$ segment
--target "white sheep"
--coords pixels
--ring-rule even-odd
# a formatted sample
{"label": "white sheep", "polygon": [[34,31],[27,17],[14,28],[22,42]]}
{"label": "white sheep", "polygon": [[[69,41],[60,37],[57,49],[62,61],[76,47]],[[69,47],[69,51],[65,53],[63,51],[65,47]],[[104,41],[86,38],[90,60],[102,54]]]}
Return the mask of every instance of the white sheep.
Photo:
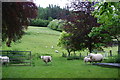
{"label": "white sheep", "polygon": [[60,51],[56,50],[54,51],[57,53]]}
{"label": "white sheep", "polygon": [[51,46],[52,49],[55,47]]}
{"label": "white sheep", "polygon": [[48,62],[52,62],[52,57],[50,56],[41,56],[41,60],[42,58],[43,60],[47,65]]}
{"label": "white sheep", "polygon": [[9,63],[9,57],[5,56],[0,56],[0,60],[1,64],[5,64]]}
{"label": "white sheep", "polygon": [[94,62],[101,62],[103,59],[103,55],[101,54],[96,54],[90,53],[88,56],[88,58],[89,56],[93,63]]}
{"label": "white sheep", "polygon": [[48,48],[48,46],[44,46],[47,48]]}
{"label": "white sheep", "polygon": [[84,59],[85,64],[86,62],[90,62],[91,64],[92,60],[90,58],[86,57]]}

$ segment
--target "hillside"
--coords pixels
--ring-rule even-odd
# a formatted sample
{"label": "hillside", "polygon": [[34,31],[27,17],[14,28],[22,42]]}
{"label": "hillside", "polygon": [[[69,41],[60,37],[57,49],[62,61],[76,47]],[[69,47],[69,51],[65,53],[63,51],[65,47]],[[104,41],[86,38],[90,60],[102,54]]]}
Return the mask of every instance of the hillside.
{"label": "hillside", "polygon": [[[9,48],[4,45],[3,46],[3,50],[11,50],[28,51],[32,51],[32,55],[36,55],[36,54],[40,55],[35,57],[33,57],[33,61],[35,64],[35,66],[9,66],[7,67],[3,66],[2,71],[3,69],[3,74],[2,72],[3,78],[117,78],[118,76],[118,69],[116,68],[109,68],[103,67],[87,64],[84,63],[83,60],[68,60],[65,58],[61,57],[62,53],[62,51],[66,52],[65,50],[58,47],[57,44],[60,33],[61,32],[54,31],[48,28],[42,27],[32,27],[30,26],[26,32],[26,33],[21,40],[15,43],[12,43],[12,47]],[[46,65],[39,57],[39,56],[48,54],[46,55],[52,55],[52,63],[50,63]],[[60,53],[55,53],[55,50],[58,50],[59,52]],[[81,52],[83,53],[86,53],[86,51]],[[51,48],[52,45],[55,48]],[[114,49],[116,49],[115,47]],[[85,55],[87,54],[83,54]]]}

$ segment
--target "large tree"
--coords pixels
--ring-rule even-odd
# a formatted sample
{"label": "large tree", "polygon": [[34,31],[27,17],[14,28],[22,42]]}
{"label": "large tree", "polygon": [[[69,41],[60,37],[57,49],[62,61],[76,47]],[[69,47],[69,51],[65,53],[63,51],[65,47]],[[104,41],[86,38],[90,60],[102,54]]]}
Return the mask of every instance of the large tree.
{"label": "large tree", "polygon": [[[89,52],[92,52],[93,48],[97,47],[93,44],[96,43],[98,42],[96,41],[100,41],[97,38],[93,39],[90,37],[88,35],[92,28],[93,27],[98,27],[100,24],[97,23],[97,19],[95,18],[91,15],[91,11],[95,10],[94,9],[92,6],[96,3],[92,2],[81,2],[78,0],[74,0],[76,1],[71,2],[71,6],[69,6],[70,10],[71,8],[73,9],[69,15],[64,17],[65,20],[67,20],[67,22],[64,26],[64,28],[65,32],[69,33],[73,34],[72,35],[69,40],[70,40],[70,44],[72,44],[72,49],[74,46],[74,50],[81,50],[87,48],[89,49]],[[70,23],[72,24],[67,24]]]}
{"label": "large tree", "polygon": [[10,47],[10,45],[11,41],[15,41],[21,38],[24,32],[24,29],[26,29],[29,23],[29,19],[34,18],[37,16],[37,9],[36,5],[32,2],[3,2],[2,5],[2,40],[5,41],[7,46]]}
{"label": "large tree", "polygon": [[93,13],[94,16],[97,17],[98,20],[97,21],[102,24],[101,26],[97,28],[93,28],[91,33],[89,34],[92,38],[93,37],[101,38],[104,42],[111,41],[114,39],[116,39],[118,43],[118,52],[120,55],[120,2],[103,2],[96,4],[95,8],[96,7],[97,8]]}

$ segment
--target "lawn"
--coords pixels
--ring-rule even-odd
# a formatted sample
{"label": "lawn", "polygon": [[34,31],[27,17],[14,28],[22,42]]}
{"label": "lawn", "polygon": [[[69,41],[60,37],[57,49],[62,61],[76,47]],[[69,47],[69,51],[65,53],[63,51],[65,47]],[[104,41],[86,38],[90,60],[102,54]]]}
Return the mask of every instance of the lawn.
{"label": "lawn", "polygon": [[[5,46],[4,42],[2,48],[4,50],[11,50],[28,51],[32,51],[32,55],[39,54],[39,55],[43,55],[47,54],[52,55],[52,59],[53,59],[52,63],[48,63],[47,65],[40,59],[38,57],[34,57],[33,61],[35,64],[35,66],[9,66],[7,67],[3,66],[2,69],[2,74],[3,78],[118,78],[118,68],[113,68],[103,67],[87,64],[84,63],[83,60],[67,60],[66,58],[62,57],[61,58],[62,52],[67,52],[63,49],[58,47],[57,44],[60,33],[60,32],[55,31],[45,27],[32,27],[30,26],[26,32],[26,33],[21,40],[17,41],[16,43],[12,43],[12,47],[9,48]],[[107,48],[106,51],[110,49],[113,49],[114,53],[117,51],[117,47],[112,47],[114,48]],[[87,51],[86,49],[85,51],[81,51],[82,55],[86,55]],[[58,50],[59,52],[60,53],[55,53],[55,50]],[[52,50],[51,46],[55,46],[54,47]],[[77,52],[79,56],[79,54],[81,52]]]}

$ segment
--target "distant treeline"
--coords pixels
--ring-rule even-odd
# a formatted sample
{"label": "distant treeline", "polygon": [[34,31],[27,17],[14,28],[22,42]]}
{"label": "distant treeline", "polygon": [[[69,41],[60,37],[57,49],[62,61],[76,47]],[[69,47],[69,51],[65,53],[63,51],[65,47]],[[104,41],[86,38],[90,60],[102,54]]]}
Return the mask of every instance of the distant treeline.
{"label": "distant treeline", "polygon": [[67,12],[68,11],[67,8],[60,8],[60,6],[54,5],[49,5],[48,7],[44,8],[39,6],[38,9],[38,14],[36,19],[32,19],[30,25],[34,26],[47,27],[47,26],[51,20],[52,21],[54,19],[59,19],[65,15],[67,15],[66,11]]}

